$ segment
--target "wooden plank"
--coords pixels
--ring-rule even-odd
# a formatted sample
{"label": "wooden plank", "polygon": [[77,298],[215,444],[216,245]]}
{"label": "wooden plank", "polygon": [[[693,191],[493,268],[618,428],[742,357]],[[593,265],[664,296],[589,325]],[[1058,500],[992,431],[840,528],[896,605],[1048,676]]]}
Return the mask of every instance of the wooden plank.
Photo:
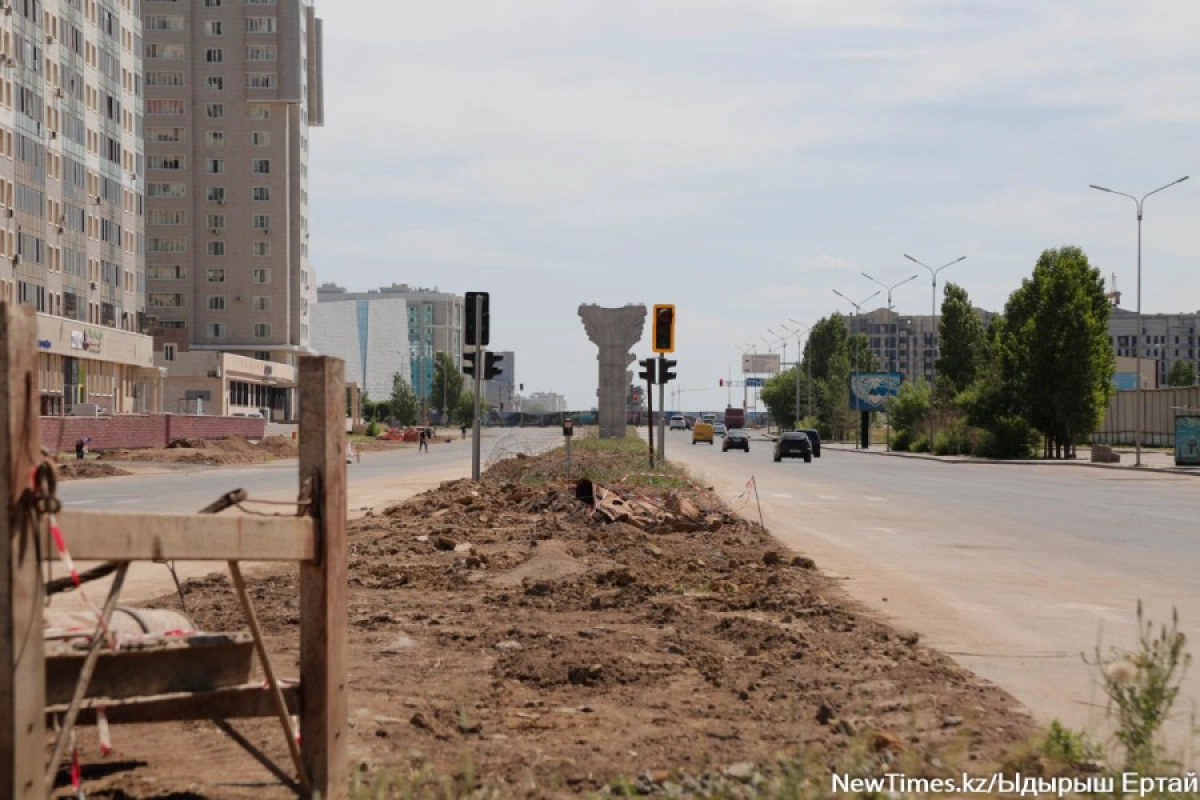
{"label": "wooden plank", "polygon": [[[285,516],[275,517],[238,516],[90,511],[63,511],[57,517],[72,558],[76,560],[187,560],[309,561],[317,558],[316,526],[310,518]],[[42,545],[43,557],[58,559],[57,551],[47,533]]]}
{"label": "wooden plank", "polygon": [[25,800],[47,796],[42,774],[45,765],[44,662],[41,634],[44,597],[35,548],[36,534],[23,516],[15,513],[22,491],[30,485],[34,463],[41,460],[39,416],[40,400],[36,368],[36,317],[32,307],[0,304],[0,372],[6,385],[0,391],[0,483],[5,514],[0,512],[0,540],[8,543],[0,562],[0,678],[0,796]]}
{"label": "wooden plank", "polygon": [[306,771],[314,790],[327,800],[346,800],[349,789],[346,631],[348,627],[346,527],[344,366],[341,360],[324,356],[300,359],[300,383],[301,395],[299,456],[301,489],[311,480],[313,491],[313,511],[319,533],[319,562],[300,565],[301,654],[300,659],[303,696],[301,723],[301,745]]}
{"label": "wooden plank", "polygon": [[[272,717],[277,715],[271,693],[260,684],[248,684],[238,687],[228,687],[209,692],[169,694],[100,702],[88,700],[80,710],[76,725],[95,725],[95,706],[104,705],[106,716],[110,724],[126,724],[200,720],[220,717],[230,719]],[[290,713],[300,713],[299,686],[294,685],[281,688]],[[65,704],[45,708],[47,720],[66,712]]]}

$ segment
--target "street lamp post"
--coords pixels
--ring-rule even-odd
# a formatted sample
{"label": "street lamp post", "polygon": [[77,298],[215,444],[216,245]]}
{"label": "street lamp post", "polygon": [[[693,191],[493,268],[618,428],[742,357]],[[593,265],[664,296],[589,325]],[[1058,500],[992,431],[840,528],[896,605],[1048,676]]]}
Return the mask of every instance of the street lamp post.
{"label": "street lamp post", "polygon": [[1136,351],[1136,393],[1135,397],[1137,409],[1135,416],[1135,466],[1141,466],[1141,446],[1144,410],[1143,403],[1141,366],[1142,354],[1142,300],[1141,296],[1142,274],[1142,233],[1143,203],[1150,196],[1165,189],[1187,180],[1190,176],[1184,176],[1145,194],[1141,198],[1094,184],[1088,185],[1093,189],[1126,197],[1134,201],[1136,206],[1137,230],[1137,274],[1136,301],[1137,329],[1134,339]]}
{"label": "street lamp post", "polygon": [[937,332],[936,307],[936,292],[937,274],[944,269],[966,259],[965,255],[934,269],[909,255],[904,253],[905,258],[925,268],[931,275],[932,292],[931,297],[931,323],[930,346],[932,370],[931,377],[930,412],[929,414],[930,446],[932,453],[935,437],[935,420],[933,410],[933,401],[936,391]]}
{"label": "street lamp post", "polygon": [[[800,411],[800,372],[799,368],[801,356],[800,341],[800,331],[790,329],[781,324],[786,329],[797,336],[796,386],[796,417],[798,426],[801,418]],[[812,354],[810,353],[806,359],[808,390],[807,412],[806,416],[812,416],[812,389],[811,368]],[[811,336],[811,326],[799,322],[793,318],[789,318],[789,321],[803,329]]]}
{"label": "street lamp post", "polygon": [[[892,300],[893,290],[915,279],[920,276],[915,274],[890,286],[881,282],[866,273],[862,272],[863,277],[881,286],[886,292],[889,320],[893,338],[892,347],[889,354],[889,375],[895,371],[895,355],[898,345],[896,341],[895,318]],[[885,430],[886,442],[886,450],[890,451],[890,410],[886,415],[886,426]],[[888,407],[890,408],[890,394],[889,396]],[[932,451],[932,441],[930,445]]]}

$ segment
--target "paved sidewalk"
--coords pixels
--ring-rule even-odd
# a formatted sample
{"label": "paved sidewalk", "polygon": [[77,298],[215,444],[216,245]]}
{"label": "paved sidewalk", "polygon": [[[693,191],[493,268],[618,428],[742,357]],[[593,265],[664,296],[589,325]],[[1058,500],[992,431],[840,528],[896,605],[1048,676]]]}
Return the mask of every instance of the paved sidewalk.
{"label": "paved sidewalk", "polygon": [[[921,459],[964,464],[1012,464],[1058,466],[1083,466],[1114,469],[1140,469],[1135,466],[1136,455],[1133,448],[1113,448],[1121,457],[1121,461],[1115,464],[1091,462],[1091,447],[1077,447],[1077,459],[1042,459],[1002,460],[984,459],[966,456],[937,456],[925,453],[891,452],[886,450],[881,443],[866,450],[856,448],[853,443],[837,442],[822,442],[824,448],[868,455]],[[1174,452],[1160,449],[1143,449],[1141,470],[1200,476],[1200,467],[1191,466],[1183,467],[1175,465]]]}

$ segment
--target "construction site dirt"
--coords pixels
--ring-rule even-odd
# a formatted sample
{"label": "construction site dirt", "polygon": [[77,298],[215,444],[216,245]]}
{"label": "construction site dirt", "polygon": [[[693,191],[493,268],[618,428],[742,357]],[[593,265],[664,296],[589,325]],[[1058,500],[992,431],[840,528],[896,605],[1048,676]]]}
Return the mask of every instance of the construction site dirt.
{"label": "construction site dirt", "polygon": [[[355,773],[364,786],[439,786],[440,797],[490,790],[493,797],[548,797],[610,791],[706,793],[726,784],[750,790],[810,764],[812,781],[839,770],[880,773],[890,766],[913,774],[988,773],[1019,751],[1035,727],[1013,698],[852,602],[805,554],[784,550],[762,527],[699,486],[658,489],[618,481],[581,487],[561,474],[561,456],[507,458],[484,473],[482,481],[455,480],[349,523],[348,748]],[[94,729],[81,730],[78,742],[84,788],[92,798],[279,798],[295,796],[234,741],[209,722],[112,727],[110,753],[102,755]],[[248,587],[279,673],[294,678],[297,667],[298,577],[294,568],[256,568]],[[183,610],[202,631],[237,631],[247,627],[226,574],[214,572],[153,603],[158,608]],[[278,721],[264,718],[234,725],[249,742],[286,768],[289,752]],[[577,475],[589,473],[589,459],[607,456],[581,450],[575,454]],[[74,797],[65,768],[55,797]]]}

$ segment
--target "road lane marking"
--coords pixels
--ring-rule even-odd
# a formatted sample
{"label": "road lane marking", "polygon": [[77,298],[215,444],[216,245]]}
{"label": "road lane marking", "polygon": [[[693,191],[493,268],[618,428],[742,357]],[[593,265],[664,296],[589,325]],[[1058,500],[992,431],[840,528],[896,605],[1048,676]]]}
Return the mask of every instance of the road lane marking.
{"label": "road lane marking", "polygon": [[774,498],[790,499],[794,496],[792,494],[784,493],[772,493],[770,496]]}

